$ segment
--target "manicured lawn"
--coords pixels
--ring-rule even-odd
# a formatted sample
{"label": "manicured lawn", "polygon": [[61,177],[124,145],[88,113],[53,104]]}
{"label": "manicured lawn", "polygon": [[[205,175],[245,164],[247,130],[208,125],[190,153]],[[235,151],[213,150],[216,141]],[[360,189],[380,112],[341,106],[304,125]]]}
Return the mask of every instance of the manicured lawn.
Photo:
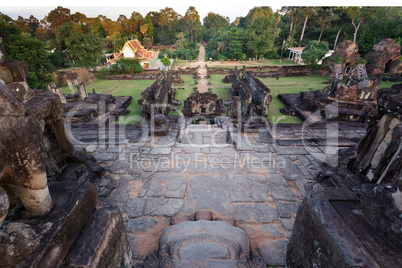
{"label": "manicured lawn", "polygon": [[217,74],[213,74],[209,76],[211,76],[211,79],[208,81],[212,84],[208,86],[208,88],[212,88],[212,93],[217,94],[219,98],[220,98],[225,102],[231,98],[230,92],[231,84],[232,83],[223,83],[222,81],[226,75]]}
{"label": "manicured lawn", "polygon": [[[188,98],[194,91],[194,87],[198,88],[198,85],[195,84],[195,79],[194,81],[193,75],[181,75],[181,76],[185,83],[174,86],[175,89],[176,87],[176,100],[178,100],[182,103],[180,107],[179,108],[180,112],[183,108],[183,106],[184,100]],[[175,115],[180,114],[176,111],[172,111],[168,114]]]}

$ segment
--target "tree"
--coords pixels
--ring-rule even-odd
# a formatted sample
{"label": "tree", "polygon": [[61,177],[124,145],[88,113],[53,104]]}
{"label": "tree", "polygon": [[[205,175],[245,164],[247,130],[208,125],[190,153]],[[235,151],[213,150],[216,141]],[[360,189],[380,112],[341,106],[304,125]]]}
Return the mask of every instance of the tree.
{"label": "tree", "polygon": [[161,63],[165,66],[165,69],[166,71],[171,64],[170,59],[168,57],[164,57],[161,59]]}
{"label": "tree", "polygon": [[317,24],[320,28],[321,29],[320,34],[318,40],[318,44],[321,40],[322,35],[324,31],[324,30],[330,27],[330,21],[332,14],[332,7],[318,7],[320,8],[316,8],[317,15],[316,22]]}
{"label": "tree", "polygon": [[103,49],[102,42],[99,36],[91,32],[88,26],[81,24],[75,24],[71,22],[68,22],[57,31],[55,40],[56,51],[61,54],[65,56],[69,63],[74,66],[87,67],[93,67],[97,65],[100,61],[101,57],[103,54]]}
{"label": "tree", "polygon": [[209,42],[215,34],[215,33],[220,32],[222,33],[228,30],[229,26],[229,17],[225,17],[218,14],[212,13],[214,12],[209,12],[205,18],[204,16],[203,23],[203,27],[202,31],[203,39],[204,41]]}
{"label": "tree", "polygon": [[177,40],[175,44],[176,46],[176,48],[185,48],[186,44],[186,40],[183,32],[179,32],[181,33],[177,34]]}
{"label": "tree", "polygon": [[258,6],[251,9],[248,13],[245,19],[246,21],[246,27],[250,24],[253,19],[260,17],[268,17],[273,18],[274,14],[271,7],[266,6],[260,7],[262,6]]}
{"label": "tree", "polygon": [[345,8],[345,10],[347,14],[351,19],[355,30],[353,35],[354,37],[353,42],[356,42],[357,34],[360,27],[364,19],[368,18],[369,17],[373,14],[373,9],[372,9],[368,7],[367,8],[363,8],[356,6],[352,6],[354,7],[349,7]]}
{"label": "tree", "polygon": [[224,54],[227,58],[234,59],[242,60],[246,58],[246,56],[244,52],[243,52],[244,30],[240,28],[237,28],[233,27],[224,36],[223,35],[221,40],[226,43],[225,47],[224,48]]}
{"label": "tree", "polygon": [[87,16],[85,14],[78,12],[77,12],[72,15],[72,21],[76,23],[79,23],[86,24],[88,20]]}
{"label": "tree", "polygon": [[178,19],[179,15],[178,13],[173,10],[173,8],[167,7],[165,9],[161,9],[159,15],[159,22],[158,20],[159,25],[163,26],[167,26],[169,31],[171,31],[172,30],[173,22]]}
{"label": "tree", "polygon": [[190,6],[185,14],[184,19],[185,22],[190,33],[190,42],[193,43],[194,41],[194,31],[196,30],[200,31],[201,30],[201,26],[200,17],[197,10],[192,6]]}
{"label": "tree", "polygon": [[55,70],[55,67],[51,64],[48,53],[45,49],[44,43],[27,35],[21,34],[21,30],[14,25],[4,22],[0,22],[0,29],[2,30],[6,37],[3,42],[5,49],[11,58],[14,59],[27,62],[29,66],[29,70],[27,78],[27,82],[30,87],[33,88],[45,89],[46,85],[54,80],[51,72]]}
{"label": "tree", "polygon": [[269,16],[264,16],[256,17],[252,19],[247,28],[245,33],[246,45],[249,51],[258,59],[258,56],[263,54],[267,52],[272,49],[273,45],[274,37],[274,26],[273,15]]}
{"label": "tree", "polygon": [[71,21],[72,17],[71,14],[70,9],[66,8],[61,7],[63,6],[58,6],[57,8],[49,12],[47,16],[45,18],[46,22],[49,23],[49,28],[52,33],[54,33],[63,25],[67,22]]}
{"label": "tree", "polygon": [[305,19],[302,32],[301,34],[300,41],[301,42],[303,38],[307,23],[308,19],[309,16],[313,14],[313,7],[306,7],[305,10],[305,17],[306,15]]}
{"label": "tree", "polygon": [[312,40],[314,41],[310,41],[308,45],[304,48],[302,55],[303,60],[309,67],[316,68],[318,67],[317,61],[323,58],[325,55],[329,50],[328,42],[324,41],[320,43],[317,42],[319,41]]}
{"label": "tree", "polygon": [[145,24],[141,26],[140,28],[141,34],[142,32],[144,39],[145,37],[145,35],[148,30],[148,24]]}
{"label": "tree", "polygon": [[139,38],[141,36],[140,31],[140,26],[144,24],[144,19],[142,15],[138,12],[132,12],[132,13],[129,19],[127,20],[123,20],[123,31],[128,35],[133,35],[137,38]]}

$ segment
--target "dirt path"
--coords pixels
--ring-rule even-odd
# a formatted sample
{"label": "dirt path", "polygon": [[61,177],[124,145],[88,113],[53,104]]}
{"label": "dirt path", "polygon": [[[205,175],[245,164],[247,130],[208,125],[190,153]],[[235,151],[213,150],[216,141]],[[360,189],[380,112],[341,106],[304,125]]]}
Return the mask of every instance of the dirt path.
{"label": "dirt path", "polygon": [[207,71],[205,66],[205,49],[203,45],[200,46],[200,47],[198,59],[197,63],[201,66],[200,67],[198,71],[198,76],[200,79],[198,82],[198,90],[200,93],[204,93],[208,91],[206,75],[207,75]]}

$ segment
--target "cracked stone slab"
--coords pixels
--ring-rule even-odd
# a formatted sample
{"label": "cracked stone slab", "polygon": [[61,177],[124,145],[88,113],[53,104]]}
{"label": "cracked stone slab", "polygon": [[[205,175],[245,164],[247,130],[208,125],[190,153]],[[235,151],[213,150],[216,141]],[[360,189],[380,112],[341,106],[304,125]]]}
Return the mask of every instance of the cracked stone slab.
{"label": "cracked stone slab", "polygon": [[287,157],[276,156],[277,163],[282,162],[279,166],[281,168],[282,172],[286,179],[291,180],[296,180],[305,179],[304,176],[294,163]]}
{"label": "cracked stone slab", "polygon": [[143,198],[133,198],[131,199],[130,199],[125,208],[125,212],[129,218],[137,218],[141,216],[145,205],[145,201],[147,201]]}
{"label": "cracked stone slab", "polygon": [[268,266],[286,266],[286,249],[288,244],[288,240],[280,239],[282,240],[273,240],[269,241],[269,244],[261,245],[259,245],[259,250],[260,254],[264,261]]}
{"label": "cracked stone slab", "polygon": [[236,221],[246,222],[250,222],[270,223],[278,219],[278,213],[276,209],[268,204],[264,203],[257,203],[253,204],[233,204],[233,216]]}
{"label": "cracked stone slab", "polygon": [[247,177],[244,175],[230,175],[228,176],[229,182],[229,186],[230,198],[232,202],[239,202],[244,201],[242,202],[247,202],[251,201],[251,192],[249,186]]}
{"label": "cracked stone slab", "polygon": [[285,218],[289,219],[292,218],[292,214],[295,215],[296,215],[299,205],[295,202],[276,202],[276,205],[278,209],[279,215],[281,218]]}
{"label": "cracked stone slab", "polygon": [[146,196],[151,197],[161,197],[163,196],[169,198],[184,198],[187,185],[187,181],[183,175],[178,173],[155,173],[152,177],[147,191]]}
{"label": "cracked stone slab", "polygon": [[198,175],[190,177],[186,200],[183,210],[184,214],[191,214],[197,211],[202,210],[209,210],[225,216],[231,216],[230,200],[229,196],[227,176],[205,175]]}
{"label": "cracked stone slab", "polygon": [[180,199],[164,198],[157,198],[149,197],[146,203],[144,215],[157,216],[173,217],[176,213],[180,211],[183,206],[184,202],[184,201]]}
{"label": "cracked stone slab", "polygon": [[247,175],[249,182],[251,190],[252,197],[255,202],[264,202],[268,198],[270,191],[269,184],[268,186],[267,181],[264,176],[258,175]]}
{"label": "cracked stone slab", "polygon": [[288,185],[272,183],[270,185],[273,197],[275,200],[290,201],[295,201],[294,195],[293,194],[289,189]]}

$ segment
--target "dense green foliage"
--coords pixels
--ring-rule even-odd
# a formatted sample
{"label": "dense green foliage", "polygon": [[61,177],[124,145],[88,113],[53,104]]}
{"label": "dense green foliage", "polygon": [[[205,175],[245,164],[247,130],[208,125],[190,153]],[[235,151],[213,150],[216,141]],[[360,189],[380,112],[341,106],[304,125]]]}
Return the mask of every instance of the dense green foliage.
{"label": "dense green foliage", "polygon": [[45,45],[40,41],[25,34],[22,34],[20,30],[14,25],[4,22],[0,22],[0,29],[2,30],[6,37],[3,43],[5,49],[11,58],[27,62],[29,66],[29,70],[27,78],[27,83],[32,88],[45,89],[46,85],[54,80],[53,75],[50,73],[56,69],[51,63],[48,52],[45,49]]}
{"label": "dense green foliage", "polygon": [[329,51],[328,42],[324,41],[324,42],[317,43],[319,42],[314,40],[315,41],[310,41],[308,45],[304,48],[302,55],[302,58],[305,64],[313,68],[318,68],[318,66],[317,62],[324,57],[327,52]]}
{"label": "dense green foliage", "polygon": [[65,57],[70,65],[74,66],[85,67],[93,67],[100,64],[100,60],[103,54],[102,48],[103,49],[100,37],[94,33],[90,31],[89,26],[82,24],[75,24],[72,22],[68,22],[61,27],[57,30],[56,35],[55,42],[56,52]]}
{"label": "dense green foliage", "polygon": [[[130,16],[121,15],[114,20],[102,15],[91,17],[79,12],[72,14],[70,9],[59,6],[52,10],[42,19],[37,19],[32,15],[27,18],[19,17],[14,20],[5,14],[0,13],[1,26],[7,32],[6,45],[12,57],[29,62],[31,70],[28,79],[31,84],[43,88],[42,80],[47,81],[51,76],[44,76],[55,67],[77,66],[92,67],[103,63],[101,59],[103,52],[119,52],[127,40],[137,37],[147,49],[155,45],[169,46],[175,44],[176,51],[161,50],[160,58],[167,54],[169,58],[195,60],[198,56],[198,44],[202,41],[206,42],[206,58],[218,60],[242,60],[250,58],[261,58],[276,59],[288,56],[288,47],[305,46],[316,40],[320,44],[327,42],[330,49],[334,49],[336,45],[345,40],[356,40],[362,58],[372,49],[375,44],[386,38],[392,38],[402,44],[402,7],[304,7],[284,6],[279,10],[274,12],[270,7],[252,7],[245,17],[239,17],[230,23],[229,17],[211,12],[201,19],[197,10],[191,5],[184,14],[180,14],[170,7],[150,12],[144,16],[136,11],[132,11]],[[314,63],[316,51],[305,54],[306,62]],[[34,50],[38,52],[23,52]]]}

